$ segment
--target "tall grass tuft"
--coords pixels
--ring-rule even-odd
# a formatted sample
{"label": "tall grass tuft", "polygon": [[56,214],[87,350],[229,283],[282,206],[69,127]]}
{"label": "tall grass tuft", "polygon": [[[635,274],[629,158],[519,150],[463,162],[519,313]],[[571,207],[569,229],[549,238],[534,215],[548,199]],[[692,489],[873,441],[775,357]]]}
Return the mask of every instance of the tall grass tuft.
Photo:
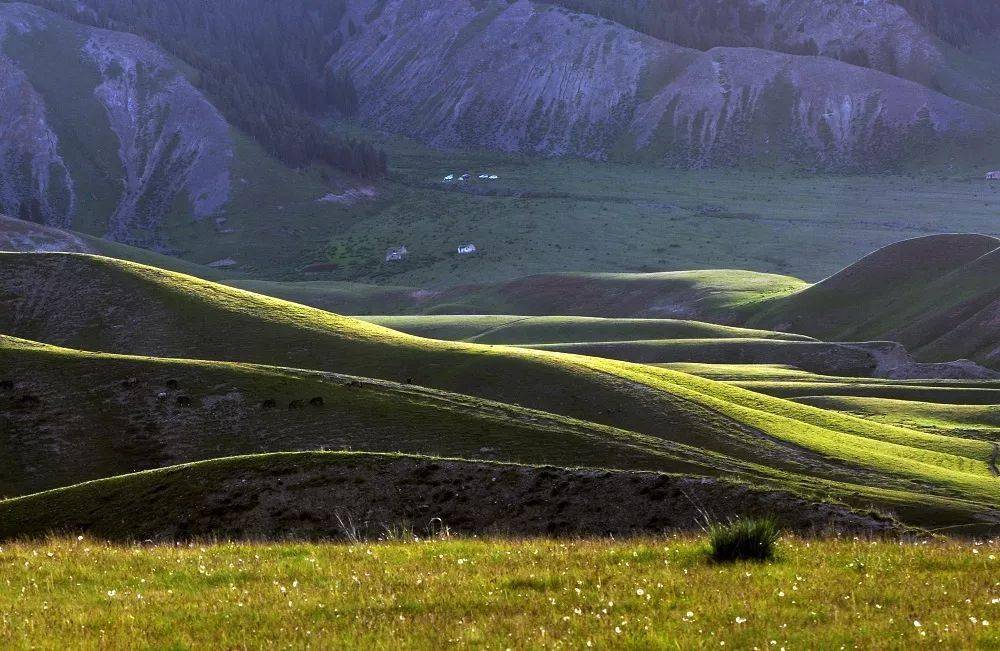
{"label": "tall grass tuft", "polygon": [[739,519],[723,524],[714,524],[709,529],[710,552],[712,559],[718,562],[730,562],[740,560],[768,561],[774,559],[776,544],[780,536],[780,529],[775,518],[770,515],[760,518]]}

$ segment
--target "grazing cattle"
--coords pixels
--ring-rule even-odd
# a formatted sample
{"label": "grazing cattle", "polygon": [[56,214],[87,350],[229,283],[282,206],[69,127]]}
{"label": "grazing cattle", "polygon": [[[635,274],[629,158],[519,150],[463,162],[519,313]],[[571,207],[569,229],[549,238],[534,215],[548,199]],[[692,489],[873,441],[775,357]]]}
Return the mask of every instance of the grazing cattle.
{"label": "grazing cattle", "polygon": [[313,397],[309,402],[310,405],[316,407],[321,407],[326,403],[322,397]]}
{"label": "grazing cattle", "polygon": [[166,387],[169,389],[177,389],[179,386],[179,382],[175,379],[169,379],[166,383]]}
{"label": "grazing cattle", "polygon": [[122,381],[121,384],[122,388],[130,388],[135,387],[138,383],[138,378],[131,377]]}
{"label": "grazing cattle", "polygon": [[14,389],[14,382],[11,380],[2,380],[0,383],[0,390],[5,391],[10,391]]}
{"label": "grazing cattle", "polygon": [[193,403],[192,399],[188,396],[184,395],[181,395],[176,398],[176,404],[179,406],[187,407],[192,405]]}
{"label": "grazing cattle", "polygon": [[294,400],[289,403],[288,408],[290,410],[294,410],[301,409],[305,406],[302,400]]}
{"label": "grazing cattle", "polygon": [[263,409],[268,410],[276,408],[276,401],[273,399],[267,399],[263,401],[262,406]]}

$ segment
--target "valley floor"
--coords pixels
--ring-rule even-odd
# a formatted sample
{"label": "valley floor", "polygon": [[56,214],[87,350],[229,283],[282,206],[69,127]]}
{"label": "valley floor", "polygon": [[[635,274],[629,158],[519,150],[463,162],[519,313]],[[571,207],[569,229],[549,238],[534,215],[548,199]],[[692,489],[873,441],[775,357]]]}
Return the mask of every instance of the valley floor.
{"label": "valley floor", "polygon": [[702,539],[667,537],[618,542],[607,540],[469,540],[401,541],[403,532],[393,532],[393,541],[368,544],[235,544],[112,546],[85,538],[62,538],[0,547],[0,646],[7,648],[62,648],[67,640],[85,648],[188,647],[446,648],[450,646],[496,648],[585,647],[786,649],[885,648],[998,648],[1000,641],[1000,542],[896,542],[850,539],[783,539],[776,563],[717,565],[707,560]]}

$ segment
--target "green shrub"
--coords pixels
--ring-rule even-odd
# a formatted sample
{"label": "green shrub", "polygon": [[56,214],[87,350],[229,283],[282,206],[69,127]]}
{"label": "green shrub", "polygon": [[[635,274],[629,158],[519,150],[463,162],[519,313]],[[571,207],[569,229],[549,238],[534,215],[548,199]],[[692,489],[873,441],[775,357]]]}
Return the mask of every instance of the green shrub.
{"label": "green shrub", "polygon": [[729,562],[739,560],[753,560],[766,561],[774,558],[776,544],[780,535],[780,530],[774,517],[767,516],[762,518],[738,519],[725,524],[714,524],[709,530],[710,553],[713,560],[720,562]]}

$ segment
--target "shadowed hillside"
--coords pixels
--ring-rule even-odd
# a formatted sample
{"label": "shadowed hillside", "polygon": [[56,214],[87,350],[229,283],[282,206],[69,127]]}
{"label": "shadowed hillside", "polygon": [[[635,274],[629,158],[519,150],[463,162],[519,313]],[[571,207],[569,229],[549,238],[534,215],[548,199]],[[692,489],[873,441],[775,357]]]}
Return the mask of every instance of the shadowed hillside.
{"label": "shadowed hillside", "polygon": [[922,359],[936,361],[965,357],[997,368],[1000,364],[1000,239],[976,235],[939,235],[905,241],[882,249],[829,278],[802,291],[765,303],[761,311],[747,321],[751,324],[802,333],[826,339],[884,338],[900,342]]}
{"label": "shadowed hillside", "polygon": [[783,491],[756,490],[732,482],[649,473],[518,466],[421,457],[343,453],[301,453],[229,458],[118,477],[0,502],[0,539],[70,532],[118,540],[178,540],[217,537],[225,539],[361,539],[385,537],[393,526],[409,526],[416,536],[433,536],[446,526],[457,535],[578,536],[623,536],[700,529],[705,511],[746,515],[779,514],[786,526],[798,532],[885,533],[902,531],[896,523],[874,514],[855,513],[838,504],[812,502]]}

